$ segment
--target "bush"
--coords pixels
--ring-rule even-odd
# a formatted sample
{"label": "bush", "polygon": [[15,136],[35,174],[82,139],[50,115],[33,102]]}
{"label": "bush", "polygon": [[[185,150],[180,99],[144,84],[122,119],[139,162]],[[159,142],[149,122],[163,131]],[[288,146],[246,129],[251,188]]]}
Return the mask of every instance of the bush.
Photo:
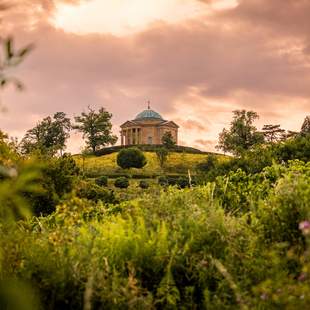
{"label": "bush", "polygon": [[107,189],[105,189],[91,181],[80,181],[76,188],[76,193],[77,197],[81,198],[85,198],[89,200],[91,200],[95,202],[101,201],[107,203],[115,203],[116,201],[113,192]]}
{"label": "bush", "polygon": [[29,201],[32,206],[32,209],[35,215],[46,215],[50,214],[54,211],[57,204],[64,195],[72,191],[76,178],[79,173],[79,170],[72,156],[66,154],[59,158],[45,158],[43,163],[42,174],[41,178],[36,184],[41,187],[41,190],[35,193],[25,195]]}
{"label": "bush", "polygon": [[114,183],[115,187],[124,189],[129,187],[129,180],[127,178],[123,177],[120,177],[116,179]]}
{"label": "bush", "polygon": [[168,186],[169,184],[168,185],[168,181],[167,177],[163,176],[160,176],[158,179],[158,184],[162,186]]}
{"label": "bush", "polygon": [[142,189],[148,189],[149,187],[149,183],[147,181],[143,180],[141,180],[139,184],[139,187]]}
{"label": "bush", "polygon": [[118,153],[117,158],[117,165],[124,169],[135,168],[142,168],[146,165],[147,161],[142,151],[137,148],[129,148],[127,149],[123,149]]}
{"label": "bush", "polygon": [[96,177],[95,183],[99,186],[100,186],[104,187],[108,185],[108,177],[104,176],[102,176],[97,178]]}
{"label": "bush", "polygon": [[177,183],[178,187],[183,189],[184,188],[189,187],[189,179],[186,177],[181,177],[177,180],[176,185]]}

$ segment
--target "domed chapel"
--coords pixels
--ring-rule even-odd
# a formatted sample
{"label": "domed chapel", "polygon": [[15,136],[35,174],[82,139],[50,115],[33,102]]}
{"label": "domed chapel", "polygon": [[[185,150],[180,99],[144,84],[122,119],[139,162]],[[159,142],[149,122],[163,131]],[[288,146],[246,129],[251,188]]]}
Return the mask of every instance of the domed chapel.
{"label": "domed chapel", "polygon": [[178,143],[178,130],[179,126],[175,122],[171,121],[165,120],[161,115],[150,108],[150,103],[148,103],[148,108],[137,115],[134,120],[127,121],[121,125],[121,145],[128,145],[149,144],[147,145],[158,144],[156,145],[162,144],[162,137],[166,132],[170,132],[177,145]]}

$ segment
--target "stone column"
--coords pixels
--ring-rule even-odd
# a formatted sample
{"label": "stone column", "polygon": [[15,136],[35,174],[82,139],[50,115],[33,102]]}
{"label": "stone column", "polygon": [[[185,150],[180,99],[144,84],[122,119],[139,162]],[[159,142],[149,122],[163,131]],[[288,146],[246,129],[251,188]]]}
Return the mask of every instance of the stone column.
{"label": "stone column", "polygon": [[125,145],[128,145],[128,130],[126,129],[124,133],[125,139]]}
{"label": "stone column", "polygon": [[123,147],[124,143],[124,133],[122,129],[120,133],[121,133],[121,144]]}
{"label": "stone column", "polygon": [[132,146],[133,142],[133,128],[131,128],[130,131],[130,143]]}
{"label": "stone column", "polygon": [[136,128],[135,131],[135,144],[138,145],[139,144],[138,139],[138,128]]}

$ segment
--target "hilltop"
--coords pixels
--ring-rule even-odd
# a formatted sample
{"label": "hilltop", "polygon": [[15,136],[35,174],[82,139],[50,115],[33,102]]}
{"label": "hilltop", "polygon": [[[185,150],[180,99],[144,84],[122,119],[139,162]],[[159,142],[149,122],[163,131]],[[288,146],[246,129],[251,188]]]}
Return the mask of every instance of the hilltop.
{"label": "hilltop", "polygon": [[[156,152],[146,151],[144,153],[147,159],[147,165],[141,169],[131,169],[131,174],[138,178],[150,178],[158,176],[164,173],[170,174],[181,175],[187,174],[189,169],[193,172],[197,164],[205,161],[211,153],[206,153],[202,152],[194,154],[192,153],[171,152],[169,156],[164,171],[160,166],[155,153]],[[85,174],[90,177],[96,177],[101,175],[105,175],[111,177],[116,177],[120,175],[126,174],[126,172],[116,164],[116,159],[118,152],[113,151],[113,153],[100,156],[88,155],[84,158],[84,164],[82,155],[75,155],[74,158],[81,170],[84,170]],[[218,154],[215,155],[225,160],[226,156]]]}

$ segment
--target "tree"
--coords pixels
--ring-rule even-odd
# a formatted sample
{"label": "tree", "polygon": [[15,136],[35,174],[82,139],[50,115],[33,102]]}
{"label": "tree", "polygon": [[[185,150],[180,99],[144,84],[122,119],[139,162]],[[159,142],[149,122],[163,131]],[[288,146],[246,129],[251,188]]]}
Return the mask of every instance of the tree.
{"label": "tree", "polygon": [[123,149],[118,153],[117,158],[117,165],[124,169],[135,168],[142,168],[146,165],[147,161],[145,156],[142,151],[137,148],[126,148],[128,149]]}
{"label": "tree", "polygon": [[58,112],[54,114],[53,118],[49,116],[45,118],[40,122],[33,128],[27,131],[20,145],[23,154],[28,154],[33,151],[37,150],[42,153],[49,153],[53,155],[59,150],[62,155],[62,153],[66,147],[66,140],[70,137],[71,123],[70,119],[66,117],[66,114],[62,112]]}
{"label": "tree", "polygon": [[100,108],[98,112],[97,112],[89,107],[88,112],[84,112],[79,116],[75,117],[75,121],[76,123],[73,128],[83,133],[83,138],[87,138],[87,146],[92,149],[93,154],[99,147],[103,147],[109,145],[114,145],[117,141],[117,137],[112,134],[112,125],[111,121],[112,115],[103,108]]}
{"label": "tree", "polygon": [[170,131],[167,132],[166,131],[162,137],[162,143],[165,147],[169,149],[169,148],[173,148],[175,146],[176,142],[174,140]]}
{"label": "tree", "polygon": [[167,160],[167,158],[169,154],[169,152],[166,147],[161,147],[157,149],[156,150],[156,155],[159,162],[161,168],[163,168]]}
{"label": "tree", "polygon": [[304,136],[310,134],[310,116],[306,116],[306,117],[302,125],[300,134]]}
{"label": "tree", "polygon": [[225,152],[230,152],[237,156],[241,155],[244,151],[249,150],[254,146],[263,142],[264,138],[263,134],[257,131],[257,128],[253,124],[254,121],[260,117],[258,115],[255,111],[237,110],[233,112],[234,116],[232,121],[228,130],[224,128],[219,137],[219,142],[217,148],[222,150]]}
{"label": "tree", "polygon": [[264,125],[262,129],[262,132],[267,143],[273,143],[285,140],[286,136],[285,130],[280,128],[280,125]]}

